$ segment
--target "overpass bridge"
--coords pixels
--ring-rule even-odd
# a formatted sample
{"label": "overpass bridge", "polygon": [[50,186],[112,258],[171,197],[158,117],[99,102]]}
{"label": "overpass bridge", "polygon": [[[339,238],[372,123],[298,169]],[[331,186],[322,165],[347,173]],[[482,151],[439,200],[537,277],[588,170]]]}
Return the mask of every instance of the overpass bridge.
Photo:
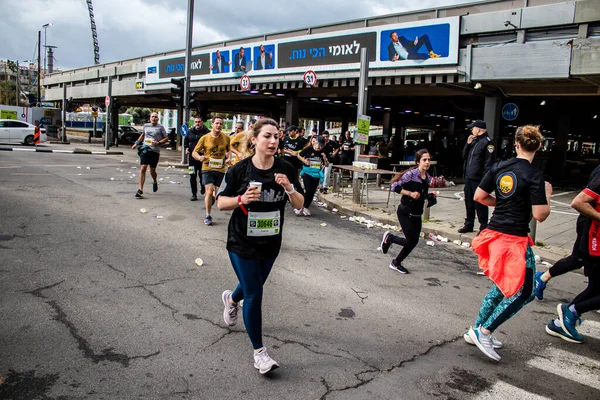
{"label": "overpass bridge", "polygon": [[[190,91],[200,104],[201,115],[210,112],[250,113],[282,118],[289,123],[297,123],[299,117],[342,122],[343,128],[356,118],[360,48],[367,47],[370,55],[369,86],[372,122],[384,125],[384,132],[401,131],[408,126],[429,126],[452,135],[463,132],[469,119],[486,118],[491,135],[498,141],[516,124],[541,123],[562,154],[572,143],[585,141],[598,142],[598,98],[600,87],[600,2],[595,0],[562,1],[552,0],[489,1],[386,15],[226,41],[195,47],[192,52]],[[175,108],[170,91],[170,79],[184,75],[184,49],[50,74],[43,81],[47,100],[60,101],[66,86],[67,98],[100,104],[107,94],[107,80],[112,76],[112,95],[118,98],[118,106],[141,106]],[[319,77],[315,85],[307,85],[302,79],[309,68]],[[250,90],[241,91],[240,79],[245,73],[251,80]],[[502,116],[507,103],[513,104],[507,114]],[[400,40],[393,42],[394,33]],[[221,55],[220,67],[216,56]]]}

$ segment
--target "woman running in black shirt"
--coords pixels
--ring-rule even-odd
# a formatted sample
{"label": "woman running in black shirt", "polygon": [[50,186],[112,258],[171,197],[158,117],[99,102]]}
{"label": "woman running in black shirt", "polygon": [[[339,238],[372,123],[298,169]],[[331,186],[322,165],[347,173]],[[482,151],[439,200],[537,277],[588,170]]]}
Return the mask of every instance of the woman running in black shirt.
{"label": "woman running in black shirt", "polygon": [[296,169],[289,163],[281,158],[275,158],[279,143],[277,123],[271,119],[262,119],[256,123],[250,134],[250,140],[256,154],[237,163],[228,170],[218,196],[218,206],[220,210],[233,210],[228,229],[227,248],[232,265],[239,281],[235,291],[227,290],[222,293],[222,300],[225,308],[223,315],[225,323],[232,327],[238,321],[239,301],[244,300],[243,315],[246,328],[254,349],[254,365],[263,375],[279,366],[268,354],[262,342],[262,302],[263,286],[279,253],[281,246],[285,206],[288,201],[296,208],[302,208],[303,196],[295,190],[296,178]]}
{"label": "woman running in black shirt", "polygon": [[480,183],[474,195],[474,200],[486,206],[496,207],[486,229],[482,230],[472,241],[472,249],[478,256],[479,266],[494,284],[481,303],[476,323],[464,336],[465,342],[475,345],[488,357],[499,362],[501,358],[495,350],[502,347],[502,343],[492,336],[493,332],[534,298],[534,278],[536,270],[535,256],[531,248],[533,242],[528,235],[531,216],[542,223],[550,213],[549,203],[553,188],[548,182],[544,182],[543,173],[531,164],[536,152],[545,140],[538,127],[529,125],[517,128],[515,137],[517,157],[493,165]]}
{"label": "woman running in black shirt", "polygon": [[405,274],[410,272],[402,265],[402,261],[408,256],[418,243],[422,225],[422,217],[425,199],[428,199],[428,207],[435,204],[434,200],[437,196],[437,193],[429,194],[428,190],[431,181],[431,177],[427,172],[430,166],[431,159],[427,149],[420,149],[415,156],[415,161],[417,166],[396,176],[392,181],[391,190],[402,195],[401,202],[397,210],[397,215],[405,237],[400,237],[392,234],[388,231],[384,232],[380,248],[385,255],[392,244],[397,244],[403,246],[403,248],[396,258],[390,263],[389,268],[395,271]]}

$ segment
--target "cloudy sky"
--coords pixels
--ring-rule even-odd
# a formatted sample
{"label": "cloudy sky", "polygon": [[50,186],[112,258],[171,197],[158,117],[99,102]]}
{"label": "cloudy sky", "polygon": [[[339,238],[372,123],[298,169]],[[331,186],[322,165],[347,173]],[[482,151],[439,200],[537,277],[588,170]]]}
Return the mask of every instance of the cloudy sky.
{"label": "cloudy sky", "polygon": [[[218,41],[330,23],[373,16],[461,3],[472,3],[476,0],[307,0],[297,1],[275,0],[225,0],[209,1],[196,1],[194,17],[194,46]],[[36,57],[37,31],[42,29],[42,45],[45,39],[41,25],[52,22],[53,26],[47,28],[46,44],[59,47],[55,50],[55,68],[68,69],[93,65],[94,59],[91,32],[86,0],[0,0],[2,15],[0,19],[0,59],[30,60]],[[99,43],[101,63],[185,48],[187,0],[94,0],[94,11]]]}

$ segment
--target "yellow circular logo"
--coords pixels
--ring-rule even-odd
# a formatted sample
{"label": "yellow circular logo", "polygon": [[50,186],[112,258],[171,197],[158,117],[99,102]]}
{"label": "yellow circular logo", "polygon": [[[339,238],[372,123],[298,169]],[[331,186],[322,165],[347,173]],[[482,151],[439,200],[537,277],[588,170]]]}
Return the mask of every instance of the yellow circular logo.
{"label": "yellow circular logo", "polygon": [[503,174],[499,177],[497,183],[498,189],[502,197],[507,197],[511,196],[514,192],[516,188],[516,179],[515,175],[511,172]]}

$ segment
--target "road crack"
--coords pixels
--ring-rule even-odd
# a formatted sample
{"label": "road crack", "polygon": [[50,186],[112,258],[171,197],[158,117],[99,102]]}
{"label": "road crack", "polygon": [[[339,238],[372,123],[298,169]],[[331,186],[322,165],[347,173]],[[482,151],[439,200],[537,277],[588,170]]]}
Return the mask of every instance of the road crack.
{"label": "road crack", "polygon": [[354,374],[359,383],[354,385],[350,385],[340,389],[332,389],[330,385],[329,386],[323,377],[321,380],[327,391],[320,397],[320,400],[326,400],[329,395],[334,392],[342,392],[347,390],[356,389],[373,381],[377,376],[366,379],[360,377],[360,375],[368,373],[379,372],[380,374],[389,373],[396,369],[404,367],[406,364],[414,362],[421,357],[427,356],[432,351],[437,348],[440,348],[461,338],[462,335],[451,339],[442,341],[427,348],[424,352],[413,355],[411,358],[400,361],[399,363],[386,369],[381,369],[374,366],[374,370],[366,370],[360,371]]}
{"label": "road crack", "polygon": [[68,319],[67,315],[60,306],[56,300],[50,300],[41,292],[55,287],[63,283],[65,280],[24,293],[31,294],[39,298],[46,300],[45,302],[54,310],[55,314],[54,319],[64,325],[78,344],[78,348],[82,351],[84,357],[90,359],[97,364],[104,361],[108,361],[120,363],[124,367],[128,367],[131,360],[142,358],[146,359],[161,353],[158,351],[145,355],[131,357],[124,353],[120,353],[114,352],[112,348],[103,349],[99,354],[95,353],[89,343],[80,333],[75,324]]}

